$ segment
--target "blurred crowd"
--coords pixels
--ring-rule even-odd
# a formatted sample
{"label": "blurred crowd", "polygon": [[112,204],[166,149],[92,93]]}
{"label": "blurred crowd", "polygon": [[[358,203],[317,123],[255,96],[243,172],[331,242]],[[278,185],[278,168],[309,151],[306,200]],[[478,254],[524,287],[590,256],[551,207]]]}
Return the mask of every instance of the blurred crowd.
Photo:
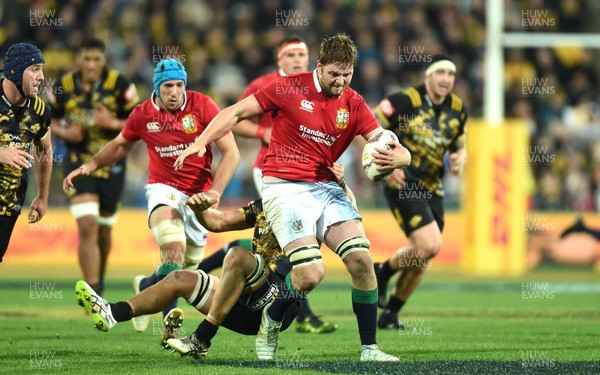
{"label": "blurred crowd", "polygon": [[[455,91],[466,103],[471,118],[482,116],[483,64],[485,41],[485,0],[394,0],[266,0],[262,1],[200,0],[3,0],[0,10],[0,57],[13,42],[29,41],[39,45],[46,58],[46,75],[50,84],[61,74],[74,68],[75,50],[87,36],[93,35],[106,41],[109,66],[125,73],[136,83],[142,100],[150,96],[153,66],[166,56],[180,59],[187,68],[189,88],[208,94],[222,107],[237,101],[247,84],[257,76],[274,70],[273,46],[287,35],[295,33],[306,38],[310,47],[311,69],[315,66],[320,37],[346,31],[355,41],[359,50],[359,64],[351,85],[374,107],[386,94],[422,82],[424,68],[433,54],[447,52],[454,58],[458,68]],[[531,146],[523,153],[532,165],[532,207],[537,209],[590,211],[600,209],[600,113],[596,51],[575,46],[563,46],[559,48],[505,48],[506,116],[524,119],[530,126]],[[505,30],[533,32],[589,32],[593,30],[593,2],[572,0],[505,1]],[[258,141],[240,139],[241,164],[224,197],[233,205],[256,197],[251,178],[251,164],[258,147]],[[355,147],[342,157],[348,180],[363,207],[383,206],[380,189],[361,175],[359,150]],[[147,156],[142,144],[129,157],[125,205],[144,205],[143,186],[147,169]],[[448,208],[459,206],[460,181],[449,177],[446,181]],[[62,172],[59,166],[54,173],[52,205],[66,203],[60,188]]]}

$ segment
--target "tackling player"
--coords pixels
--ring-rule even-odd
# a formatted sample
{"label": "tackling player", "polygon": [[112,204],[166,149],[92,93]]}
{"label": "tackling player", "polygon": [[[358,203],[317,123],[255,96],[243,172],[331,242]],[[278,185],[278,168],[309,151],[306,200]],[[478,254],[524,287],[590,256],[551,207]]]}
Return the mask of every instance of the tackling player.
{"label": "tackling player", "polygon": [[[199,269],[195,272],[183,270],[172,273],[156,285],[145,290],[126,302],[110,303],[100,297],[83,281],[77,282],[76,291],[80,305],[90,313],[97,329],[108,332],[116,323],[128,320],[135,316],[157,312],[174,298],[183,297],[207,317],[193,333],[181,339],[168,339],[167,344],[183,356],[204,358],[219,327],[223,326],[236,332],[249,335],[257,334],[262,318],[262,311],[270,301],[287,297],[280,294],[280,288],[291,268],[265,218],[261,198],[242,209],[222,212],[215,209],[206,209],[214,204],[214,200],[202,192],[191,197],[187,203],[203,226],[212,231],[217,232],[255,228],[252,243],[247,245],[244,241],[235,241],[236,246],[231,246],[225,258],[221,278],[210,275]],[[354,197],[351,191],[343,182],[343,165],[336,163],[330,170],[353,203]],[[296,301],[287,307],[281,329],[287,328],[294,320],[301,305]],[[182,321],[168,321],[171,330]]]}

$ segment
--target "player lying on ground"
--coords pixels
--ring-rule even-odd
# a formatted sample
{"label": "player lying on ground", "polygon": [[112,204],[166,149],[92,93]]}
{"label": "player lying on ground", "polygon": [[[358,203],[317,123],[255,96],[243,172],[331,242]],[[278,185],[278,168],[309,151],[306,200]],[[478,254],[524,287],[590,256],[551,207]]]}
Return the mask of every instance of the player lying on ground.
{"label": "player lying on ground", "polygon": [[[178,297],[183,297],[200,312],[209,316],[209,311],[230,309],[220,324],[233,331],[247,335],[254,335],[258,332],[264,307],[277,293],[276,283],[281,280],[275,271],[271,271],[261,256],[257,254],[252,254],[240,247],[232,247],[224,260],[222,279],[199,270],[195,271],[183,270],[174,271],[158,283],[144,290],[127,301],[111,303],[101,297],[83,280],[77,281],[76,290],[78,302],[91,316],[97,329],[106,332],[114,327],[117,323],[127,321],[136,316],[156,313],[162,310]],[[195,334],[177,341],[177,350],[183,354],[201,358],[205,356],[210,343],[198,341]],[[215,297],[220,282],[229,290],[233,290],[242,298],[236,298],[230,303],[220,305]],[[282,329],[287,328],[294,320],[300,305],[296,303],[286,311]],[[165,323],[175,327],[181,324],[177,317],[170,314],[165,319]],[[278,265],[288,272],[291,267],[287,258],[281,258]],[[277,266],[272,263],[273,267],[277,270]]]}
{"label": "player lying on ground", "polygon": [[[337,324],[327,321],[322,320],[311,308],[308,299],[301,301],[301,307],[296,318],[296,332],[303,333],[313,333],[317,334],[334,332],[338,329]],[[252,238],[244,238],[230,242],[203,260],[197,268],[209,273],[215,270],[222,267],[225,256],[231,247],[238,246],[242,247],[252,253]]]}
{"label": "player lying on ground", "polygon": [[[287,274],[291,268],[266,224],[260,200],[242,209],[223,213],[216,210],[203,211],[212,204],[212,200],[203,193],[192,197],[188,203],[198,218],[214,231],[225,230],[243,229],[256,226],[253,248],[262,255],[253,255],[239,247],[230,249],[224,261],[221,279],[199,270],[195,271],[179,270],[154,286],[143,291],[129,300],[112,304],[100,297],[82,280],[77,283],[76,291],[80,305],[90,313],[97,328],[103,331],[107,331],[119,322],[128,320],[136,316],[158,312],[176,298],[183,297],[207,317],[193,334],[180,340],[172,339],[167,341],[169,345],[182,354],[200,358],[204,357],[217,330],[220,325],[243,334],[256,334],[262,318],[262,310],[267,303],[278,296],[276,283],[282,283],[281,276]],[[296,317],[300,304],[296,303],[286,311],[286,320],[281,328],[287,328]],[[181,324],[179,314],[170,314],[165,319],[165,325],[174,328]],[[278,276],[277,269],[284,269]],[[262,259],[265,255],[267,262]]]}

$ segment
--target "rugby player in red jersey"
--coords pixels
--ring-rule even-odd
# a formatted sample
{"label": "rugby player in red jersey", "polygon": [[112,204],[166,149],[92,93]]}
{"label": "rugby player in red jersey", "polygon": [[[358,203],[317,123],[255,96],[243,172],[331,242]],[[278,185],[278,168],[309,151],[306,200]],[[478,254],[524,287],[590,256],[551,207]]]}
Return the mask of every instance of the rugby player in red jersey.
{"label": "rugby player in red jersey", "polygon": [[[156,66],[153,79],[155,90],[150,98],[136,107],[129,117],[123,130],[91,159],[67,176],[62,184],[65,192],[73,188],[73,179],[88,175],[97,169],[112,164],[127,154],[138,140],[142,140],[146,143],[149,156],[149,176],[146,194],[148,205],[148,223],[160,248],[162,265],[149,277],[135,276],[134,287],[136,293],[154,284],[171,272],[182,268],[194,270],[202,260],[208,232],[200,224],[185,202],[195,193],[204,192],[217,202],[233,175],[239,162],[239,153],[232,134],[228,132],[214,142],[223,155],[214,176],[211,169],[212,153],[210,145],[203,156],[194,156],[184,168],[174,171],[172,167],[174,161],[205,129],[207,125],[220,110],[210,97],[195,91],[186,90],[187,74],[182,64],[174,59],[165,59]],[[146,330],[149,320],[145,317],[134,320],[134,327],[139,331]],[[163,336],[163,342],[170,338]],[[169,307],[162,313],[170,312]]]}
{"label": "rugby player in red jersey", "polygon": [[[275,357],[278,335],[283,313],[289,304],[301,299],[321,281],[326,273],[320,250],[320,243],[324,242],[340,256],[352,277],[352,301],[359,328],[362,361],[398,361],[396,357],[379,350],[376,341],[377,285],[367,240],[359,215],[329,169],[358,134],[367,139],[383,130],[362,97],[348,86],[357,62],[357,50],[352,40],[342,33],[322,40],[316,70],[277,79],[243,100],[221,111],[195,142],[173,164],[176,169],[182,168],[187,157],[204,154],[210,141],[220,137],[235,126],[239,121],[268,112],[273,114],[273,125],[269,149],[264,159],[263,174],[263,208],[268,222],[293,267],[279,287],[280,295],[266,307],[256,341],[258,359],[271,360]],[[391,142],[392,150],[377,149],[379,156],[375,158],[382,171],[405,167],[410,161],[410,154],[397,142]]]}
{"label": "rugby player in red jersey", "polygon": [[[282,40],[276,47],[274,53],[278,69],[255,79],[249,84],[242,95],[240,100],[247,97],[277,78],[308,71],[309,55],[306,43],[302,37],[295,35],[290,35]],[[269,146],[272,123],[272,117],[270,113],[265,113],[260,116],[256,116],[251,119],[242,121],[232,130],[235,135],[261,140],[261,145],[253,166],[253,179],[257,192],[261,197],[263,160]],[[302,303],[296,319],[297,323],[296,331],[302,333],[328,333],[333,332],[337,329],[337,325],[331,322],[321,320],[311,309],[307,299]],[[214,253],[203,261],[199,267],[208,273],[213,269],[221,266],[229,246],[225,247]]]}

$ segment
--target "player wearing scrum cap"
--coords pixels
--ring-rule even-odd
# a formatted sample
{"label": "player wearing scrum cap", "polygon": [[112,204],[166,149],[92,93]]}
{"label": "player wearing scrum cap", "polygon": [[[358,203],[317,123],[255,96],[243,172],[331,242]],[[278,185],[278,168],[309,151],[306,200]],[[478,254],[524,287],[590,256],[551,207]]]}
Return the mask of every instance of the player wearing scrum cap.
{"label": "player wearing scrum cap", "polygon": [[[146,194],[148,205],[148,223],[160,249],[162,263],[152,275],[144,278],[141,274],[134,279],[134,288],[137,293],[161,280],[174,270],[185,269],[195,270],[202,260],[208,233],[200,224],[190,209],[185,207],[185,203],[194,193],[203,192],[217,202],[228,184],[239,162],[239,153],[232,134],[228,133],[216,140],[215,144],[222,154],[222,158],[213,177],[211,166],[213,156],[211,149],[202,157],[195,156],[185,168],[175,171],[172,166],[175,160],[197,137],[220,110],[210,97],[195,91],[186,90],[187,74],[183,65],[175,59],[166,59],[157,64],[153,75],[154,91],[151,97],[134,109],[121,132],[101,150],[88,161],[68,175],[63,182],[63,189],[67,192],[73,187],[75,179],[92,174],[98,169],[112,164],[126,155],[138,140],[142,140],[146,143],[149,156],[149,176]],[[148,325],[148,317],[137,317],[133,322],[137,331],[144,331]],[[166,320],[169,307],[162,312]],[[162,338],[164,343],[168,339],[168,335]]]}
{"label": "player wearing scrum cap", "polygon": [[29,223],[35,223],[42,219],[47,209],[50,179],[52,167],[52,152],[50,132],[50,108],[37,96],[44,79],[43,69],[45,61],[41,51],[34,45],[23,43],[11,45],[4,57],[4,78],[0,82],[0,164],[0,263],[7,250],[11,235],[23,205],[28,183],[26,170],[34,166],[38,194],[32,202],[28,218]]}
{"label": "player wearing scrum cap", "polygon": [[[425,71],[423,85],[409,88],[384,98],[375,109],[375,113],[382,127],[394,131],[402,145],[408,149],[412,156],[412,163],[404,170],[394,170],[383,187],[387,202],[398,223],[409,240],[409,245],[400,249],[385,263],[375,265],[379,294],[378,305],[385,309],[378,319],[378,328],[396,329],[404,327],[398,319],[399,311],[419,284],[429,262],[439,251],[442,244],[441,233],[444,225],[443,188],[441,178],[445,172],[444,155],[449,152],[449,167],[451,174],[460,175],[467,156],[465,145],[465,125],[467,118],[467,110],[461,99],[452,92],[455,80],[456,66],[447,55],[437,55],[432,58]],[[391,275],[401,271],[389,300],[386,305],[386,289]]]}

